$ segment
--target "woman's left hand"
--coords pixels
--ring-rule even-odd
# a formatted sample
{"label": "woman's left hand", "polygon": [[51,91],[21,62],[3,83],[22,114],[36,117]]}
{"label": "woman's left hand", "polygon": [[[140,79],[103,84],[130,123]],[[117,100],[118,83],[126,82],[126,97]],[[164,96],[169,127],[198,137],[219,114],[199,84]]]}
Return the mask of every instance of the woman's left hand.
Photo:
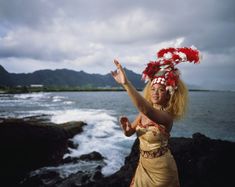
{"label": "woman's left hand", "polygon": [[126,76],[125,72],[120,63],[116,60],[114,60],[114,62],[117,68],[117,70],[113,71],[111,71],[111,73],[113,77],[118,84],[122,84],[122,85],[127,83],[128,81],[127,77]]}

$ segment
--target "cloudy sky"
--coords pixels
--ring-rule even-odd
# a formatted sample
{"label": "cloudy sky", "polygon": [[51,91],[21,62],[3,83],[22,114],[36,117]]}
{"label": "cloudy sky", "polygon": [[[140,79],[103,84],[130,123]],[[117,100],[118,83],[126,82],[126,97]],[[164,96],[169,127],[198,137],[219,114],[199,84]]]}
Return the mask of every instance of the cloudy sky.
{"label": "cloudy sky", "polygon": [[195,46],[203,53],[203,59],[200,65],[188,64],[180,64],[179,68],[186,83],[208,89],[235,89],[235,0],[173,0],[87,0],[0,0],[0,63],[7,71],[17,73],[27,73],[42,69],[60,69],[64,68],[78,71],[83,70],[89,73],[107,74],[114,69],[113,59],[117,58],[127,68],[137,73],[141,73],[149,61],[155,59],[156,52],[162,48],[171,47]]}

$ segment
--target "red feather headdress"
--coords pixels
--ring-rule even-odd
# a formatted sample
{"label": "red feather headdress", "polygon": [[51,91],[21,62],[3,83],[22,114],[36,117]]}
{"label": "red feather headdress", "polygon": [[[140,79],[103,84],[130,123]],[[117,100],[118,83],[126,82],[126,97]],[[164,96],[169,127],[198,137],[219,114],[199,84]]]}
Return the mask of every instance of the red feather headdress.
{"label": "red feather headdress", "polygon": [[196,64],[200,63],[201,57],[199,51],[193,46],[189,48],[186,47],[182,48],[171,48],[161,49],[161,50],[157,52],[157,61],[150,61],[147,65],[147,66],[143,72],[142,77],[145,81],[147,81],[151,80],[152,85],[157,83],[165,85],[167,90],[169,90],[172,95],[177,88],[178,81],[180,73],[178,69],[174,66],[182,62],[187,62]]}

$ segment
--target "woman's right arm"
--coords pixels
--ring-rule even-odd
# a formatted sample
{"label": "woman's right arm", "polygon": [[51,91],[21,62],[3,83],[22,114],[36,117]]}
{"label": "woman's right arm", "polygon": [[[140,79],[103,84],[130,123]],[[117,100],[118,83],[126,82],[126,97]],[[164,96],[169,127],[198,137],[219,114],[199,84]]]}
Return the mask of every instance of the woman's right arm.
{"label": "woman's right arm", "polygon": [[128,80],[124,70],[121,65],[117,60],[114,60],[114,62],[118,70],[110,72],[112,73],[113,77],[116,81],[118,83],[124,87],[128,94],[131,99],[132,102],[139,112],[148,117],[148,118],[156,123],[164,125],[167,129],[167,131],[170,131],[171,128],[173,123],[173,118],[171,114],[165,111],[158,110],[153,107],[135,88]]}
{"label": "woman's right arm", "polygon": [[125,135],[129,137],[130,136],[131,136],[136,132],[136,128],[140,120],[141,116],[141,114],[139,114],[131,124],[126,116],[121,116],[119,121],[120,121],[121,126]]}

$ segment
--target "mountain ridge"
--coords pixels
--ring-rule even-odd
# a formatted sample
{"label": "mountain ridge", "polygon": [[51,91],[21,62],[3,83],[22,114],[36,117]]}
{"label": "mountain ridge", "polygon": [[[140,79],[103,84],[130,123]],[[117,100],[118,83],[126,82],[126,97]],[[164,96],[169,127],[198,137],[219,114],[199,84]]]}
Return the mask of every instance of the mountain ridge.
{"label": "mountain ridge", "polygon": [[[113,88],[120,88],[120,85],[116,83],[111,74],[111,73],[104,74],[104,75],[96,73],[88,73],[82,70],[78,71],[67,69],[66,68],[60,69],[50,70],[52,69],[47,69],[37,70],[31,73],[10,73],[0,64],[0,87],[10,87],[25,86],[27,87],[33,85],[42,85],[48,87],[72,87],[85,88],[83,89],[90,88],[108,88],[106,89]],[[134,72],[134,71],[124,68],[125,71],[128,78],[132,83],[138,90],[142,90],[144,88],[145,84],[143,80],[141,80],[142,75]],[[204,90],[197,86],[191,85],[186,83],[186,84],[190,90]]]}
{"label": "mountain ridge", "polygon": [[[57,86],[80,87],[120,87],[118,85],[110,74],[100,75],[102,74],[91,74],[87,73],[82,70],[78,71],[67,69],[61,69],[51,70],[47,69],[43,70],[38,70],[31,73],[10,73],[4,69],[4,67],[0,65],[0,86],[29,86],[35,84],[39,84],[45,86]],[[125,68],[125,71],[129,79],[133,84],[136,88],[141,89],[144,87],[144,81],[141,80],[141,75],[134,72]]]}

